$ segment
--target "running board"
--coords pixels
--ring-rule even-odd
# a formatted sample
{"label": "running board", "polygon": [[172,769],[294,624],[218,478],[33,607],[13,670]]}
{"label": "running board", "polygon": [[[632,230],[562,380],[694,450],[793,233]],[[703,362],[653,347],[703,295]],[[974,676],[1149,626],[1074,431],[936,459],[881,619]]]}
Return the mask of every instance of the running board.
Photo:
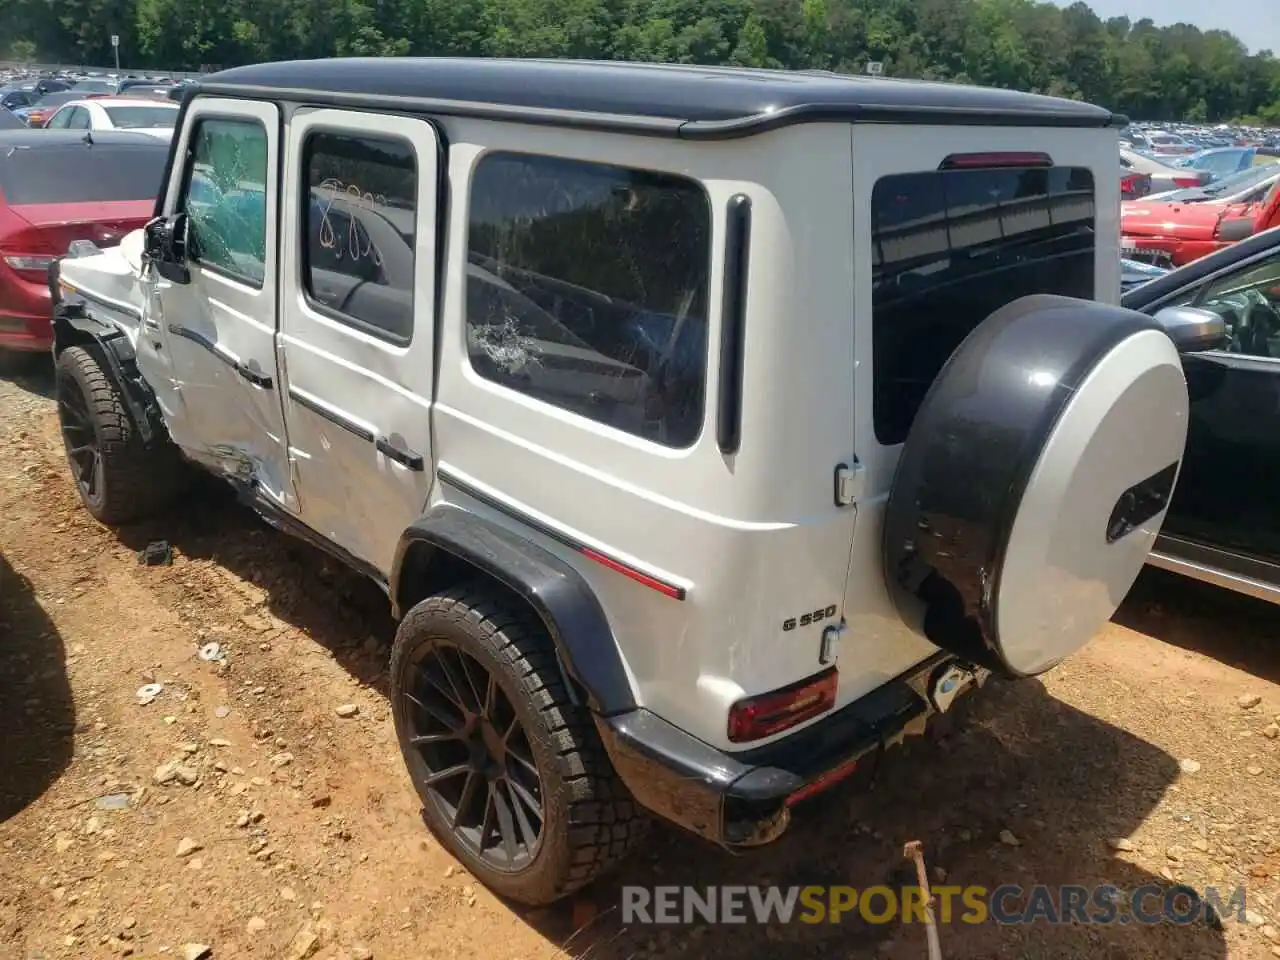
{"label": "running board", "polygon": [[[1161,537],[1156,544],[1186,548],[1187,552],[1199,555],[1195,560],[1157,550],[1151,552],[1147,561],[1150,565],[1237,593],[1280,605],[1280,585],[1261,578],[1225,569],[1225,563],[1235,560],[1253,567],[1276,569],[1280,581],[1280,567],[1206,547],[1201,544]],[[1210,563],[1211,558],[1224,565]]]}

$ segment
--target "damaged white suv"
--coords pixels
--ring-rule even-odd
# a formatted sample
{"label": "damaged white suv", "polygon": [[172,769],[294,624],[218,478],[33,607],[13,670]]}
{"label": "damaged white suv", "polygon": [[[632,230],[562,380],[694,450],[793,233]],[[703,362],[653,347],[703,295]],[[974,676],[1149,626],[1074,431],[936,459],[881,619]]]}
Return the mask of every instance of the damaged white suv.
{"label": "damaged white suv", "polygon": [[590,881],[634,844],[650,812],[727,847],[765,843],[783,832],[795,803],[855,771],[993,671],[1016,678],[1042,673],[1083,644],[1113,612],[1141,568],[1162,520],[1183,453],[1189,403],[1176,342],[1213,334],[1196,316],[1175,328],[1119,307],[1117,116],[1089,105],[997,90],[817,74],[581,62],[387,59],[298,62],[241,67],[204,78],[186,97],[154,222],[115,250],[64,259],[53,270],[59,403],[69,459],[87,508],[105,523],[125,523],[164,507],[194,463],[227,478],[267,520],[326,549],[382,584],[400,621],[390,673],[398,739],[433,831],[485,883],[520,902],[549,902]]}

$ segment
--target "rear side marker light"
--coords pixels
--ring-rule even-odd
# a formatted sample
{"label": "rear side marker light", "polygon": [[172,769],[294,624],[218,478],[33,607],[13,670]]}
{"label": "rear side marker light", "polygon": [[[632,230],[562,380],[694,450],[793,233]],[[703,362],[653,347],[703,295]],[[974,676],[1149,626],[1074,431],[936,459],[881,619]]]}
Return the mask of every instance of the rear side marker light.
{"label": "rear side marker light", "polygon": [[684,589],[649,575],[588,547],[581,546],[577,549],[584,556],[607,568],[619,573],[638,583],[674,599],[683,600],[685,596]]}
{"label": "rear side marker light", "polygon": [[1200,178],[1183,178],[1175,177],[1173,181],[1175,185],[1181,188],[1194,188],[1201,185]]}
{"label": "rear side marker light", "polygon": [[838,671],[832,667],[814,677],[772,692],[740,700],[730,708],[728,719],[728,738],[730,742],[739,743],[757,740],[795,726],[832,709],[835,705],[838,686]]}
{"label": "rear side marker light", "polygon": [[783,804],[788,808],[800,802],[826,790],[849,777],[857,771],[858,759],[854,759],[836,767],[821,775],[786,797]]}
{"label": "rear side marker light", "polygon": [[952,154],[945,158],[937,169],[942,170],[1012,167],[1022,168],[1031,167],[1053,167],[1053,162],[1049,154],[1038,152],[984,152],[974,153]]}

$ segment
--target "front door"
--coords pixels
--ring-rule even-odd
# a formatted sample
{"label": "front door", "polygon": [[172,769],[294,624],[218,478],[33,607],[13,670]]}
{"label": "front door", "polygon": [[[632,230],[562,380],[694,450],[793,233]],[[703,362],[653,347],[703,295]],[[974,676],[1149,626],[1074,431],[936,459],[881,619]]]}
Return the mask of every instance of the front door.
{"label": "front door", "polygon": [[421,120],[340,110],[300,108],[290,120],[286,152],[281,349],[287,379],[284,404],[304,523],[384,575],[390,571],[400,533],[424,509],[432,477],[430,406],[433,394],[437,183],[440,143],[432,124]]}
{"label": "front door", "polygon": [[189,455],[250,486],[294,513],[298,509],[289,466],[276,360],[277,294],[276,237],[279,118],[277,105],[257,101],[199,98],[191,104],[175,156],[185,159],[174,164],[163,210],[165,216],[186,215],[187,282],[163,278],[148,270],[145,325],[152,342],[168,354],[167,381],[157,388],[173,438]]}

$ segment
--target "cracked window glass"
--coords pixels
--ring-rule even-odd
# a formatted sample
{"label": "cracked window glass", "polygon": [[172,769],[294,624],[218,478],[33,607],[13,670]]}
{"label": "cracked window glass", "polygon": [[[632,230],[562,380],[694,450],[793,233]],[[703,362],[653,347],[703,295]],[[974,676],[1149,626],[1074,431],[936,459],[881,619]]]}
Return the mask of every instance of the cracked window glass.
{"label": "cracked window glass", "polygon": [[681,448],[693,445],[702,428],[708,347],[707,316],[712,227],[709,201],[697,182],[673,175],[561,158],[495,152],[482,158],[474,174],[470,199],[466,329],[470,360],[475,370],[487,379],[572,412],[666,446]]}
{"label": "cracked window glass", "polygon": [[185,206],[188,217],[188,246],[192,260],[258,286],[262,284],[265,273],[267,146],[266,130],[255,121],[211,119],[198,121],[193,140]]}

